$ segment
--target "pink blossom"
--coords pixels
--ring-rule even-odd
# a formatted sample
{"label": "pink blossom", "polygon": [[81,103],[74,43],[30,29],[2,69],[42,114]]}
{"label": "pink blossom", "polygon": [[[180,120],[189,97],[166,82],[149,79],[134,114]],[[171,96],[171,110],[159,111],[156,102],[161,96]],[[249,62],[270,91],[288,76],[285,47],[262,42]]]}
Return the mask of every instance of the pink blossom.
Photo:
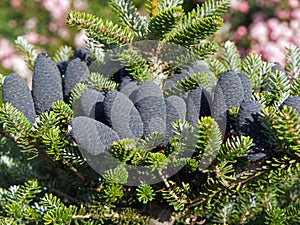
{"label": "pink blossom", "polygon": [[79,0],[74,0],[73,5],[74,9],[80,11],[84,10],[87,6],[88,2],[87,1]]}
{"label": "pink blossom", "polygon": [[299,6],[299,1],[297,0],[288,0],[288,2],[291,8],[298,8]]}
{"label": "pink blossom", "polygon": [[249,27],[250,37],[252,40],[256,40],[260,42],[266,42],[268,41],[268,37],[269,31],[267,26],[266,23],[262,22],[258,22],[256,23],[252,23]]}
{"label": "pink blossom", "polygon": [[278,62],[282,64],[284,64],[284,56],[283,49],[280,47],[275,44],[277,43],[272,42],[268,42],[261,51],[262,54],[264,59],[270,61],[274,61]]}
{"label": "pink blossom", "polygon": [[247,34],[247,28],[244,26],[239,26],[237,29],[237,30],[233,36],[232,40],[239,40],[244,36]]}
{"label": "pink blossom", "polygon": [[232,0],[231,4],[231,8],[236,11],[243,13],[244,13],[248,12],[249,8],[250,7],[248,2],[246,1]]}
{"label": "pink blossom", "polygon": [[254,23],[258,23],[256,22],[264,21],[265,17],[265,14],[262,12],[257,12],[253,14],[253,20],[252,18],[253,22]]}
{"label": "pink blossom", "polygon": [[242,13],[245,13],[249,11],[249,3],[245,1],[243,3],[242,1],[238,8],[238,11]]}
{"label": "pink blossom", "polygon": [[38,34],[34,32],[31,32],[26,34],[25,33],[24,37],[28,42],[29,43],[34,45],[38,43],[39,41],[39,36]]}
{"label": "pink blossom", "polygon": [[272,30],[277,29],[278,25],[279,27],[280,21],[276,18],[270,18],[267,22],[267,24],[270,30],[271,29]]}
{"label": "pink blossom", "polygon": [[300,9],[294,9],[291,13],[291,19],[295,19],[300,20]]}
{"label": "pink blossom", "polygon": [[65,17],[67,13],[71,6],[71,0],[43,0],[42,2],[45,9],[50,12],[52,19],[58,22],[64,22]]}
{"label": "pink blossom", "polygon": [[290,18],[290,12],[286,10],[278,9],[275,10],[275,15],[279,18],[285,20]]}
{"label": "pink blossom", "polygon": [[[14,51],[14,48],[12,44],[10,43],[8,39],[0,39],[0,60],[3,60],[9,58],[13,55]],[[5,68],[7,68],[6,66]]]}
{"label": "pink blossom", "polygon": [[20,7],[22,3],[21,0],[11,0],[10,5],[14,8]]}
{"label": "pink blossom", "polygon": [[38,18],[34,17],[32,17],[26,21],[24,27],[25,28],[30,30],[35,28],[38,22]]}

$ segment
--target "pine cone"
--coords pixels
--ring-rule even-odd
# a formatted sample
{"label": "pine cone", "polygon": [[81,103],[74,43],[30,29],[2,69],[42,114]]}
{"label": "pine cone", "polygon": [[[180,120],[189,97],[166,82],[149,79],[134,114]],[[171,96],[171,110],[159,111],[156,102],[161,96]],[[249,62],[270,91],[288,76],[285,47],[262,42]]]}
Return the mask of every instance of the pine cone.
{"label": "pine cone", "polygon": [[32,82],[32,94],[35,107],[36,114],[40,115],[43,112],[51,109],[53,103],[57,101],[63,101],[62,79],[58,68],[53,60],[45,53],[42,53],[37,56],[37,58],[35,62],[33,75]]}
{"label": "pine cone", "polygon": [[75,85],[80,82],[83,82],[85,79],[89,74],[89,70],[86,64],[78,58],[76,58],[69,62],[67,67],[66,70],[64,78],[64,98],[66,102],[69,102],[70,95]]}
{"label": "pine cone", "polygon": [[173,128],[171,124],[171,123],[176,121],[180,119],[183,120],[185,120],[186,114],[186,105],[183,99],[177,96],[169,96],[169,97],[165,99],[166,109],[167,114],[166,125],[166,129],[165,142],[168,142],[173,136]]}
{"label": "pine cone", "polygon": [[12,73],[5,77],[4,82],[2,88],[2,100],[4,103],[8,102],[12,104],[26,116],[28,120],[31,124],[35,122],[35,117],[36,117],[34,105],[30,90],[27,84],[23,78],[17,74],[16,73]]}
{"label": "pine cone", "polygon": [[104,112],[105,118],[109,125],[118,135],[121,139],[126,138],[138,139],[142,137],[143,133],[143,123],[138,111],[135,107],[132,101],[125,95],[120,92],[116,91],[109,91],[105,96],[103,105],[104,107]]}
{"label": "pine cone", "polygon": [[165,134],[166,130],[166,108],[164,98],[162,91],[158,85],[152,82],[146,82],[139,88],[136,94],[136,98],[134,103],[136,108],[139,112],[143,122],[144,130],[144,134],[145,136],[149,135],[154,132],[158,132],[164,134]]}

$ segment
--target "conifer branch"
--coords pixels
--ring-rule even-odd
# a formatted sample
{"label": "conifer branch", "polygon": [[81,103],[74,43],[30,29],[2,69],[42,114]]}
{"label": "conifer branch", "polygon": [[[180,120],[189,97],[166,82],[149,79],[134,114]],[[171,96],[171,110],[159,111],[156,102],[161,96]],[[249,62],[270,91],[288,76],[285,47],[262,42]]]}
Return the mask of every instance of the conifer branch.
{"label": "conifer branch", "polygon": [[141,38],[145,36],[146,36],[147,32],[148,22],[146,18],[146,17],[139,15],[137,9],[133,4],[131,0],[111,0],[109,3],[112,9],[117,15],[120,21],[121,25],[128,28]]}
{"label": "conifer branch", "polygon": [[38,53],[34,46],[28,43],[24,37],[20,36],[15,40],[15,42],[16,48],[23,54],[25,58],[25,62],[26,62],[29,69],[33,71],[34,65],[35,60],[38,54]]}
{"label": "conifer branch", "polygon": [[122,45],[120,44],[131,44],[135,36],[134,32],[130,30],[126,27],[124,28],[114,24],[110,21],[105,21],[99,18],[94,15],[70,10],[68,14],[67,23],[71,26],[76,26],[80,30],[85,30],[88,38],[91,38],[101,43]]}

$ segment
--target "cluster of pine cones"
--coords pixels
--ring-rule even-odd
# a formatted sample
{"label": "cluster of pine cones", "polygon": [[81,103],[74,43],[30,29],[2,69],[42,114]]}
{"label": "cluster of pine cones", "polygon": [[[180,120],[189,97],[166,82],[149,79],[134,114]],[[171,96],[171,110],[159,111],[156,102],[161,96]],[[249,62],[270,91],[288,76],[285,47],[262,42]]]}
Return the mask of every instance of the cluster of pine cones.
{"label": "cluster of pine cones", "polygon": [[[239,107],[237,119],[234,132],[238,135],[250,136],[253,140],[254,149],[268,148],[268,144],[263,132],[263,127],[259,119],[258,115],[262,108],[260,103],[251,99],[252,93],[252,85],[249,76],[244,73],[237,73],[231,70],[227,71],[220,76],[213,91],[213,99],[210,93],[200,86],[192,89],[183,94],[173,95],[166,97],[165,92],[180,80],[196,72],[209,72],[208,67],[201,63],[185,69],[164,82],[165,91],[154,82],[146,82],[142,84],[133,79],[127,74],[120,75],[118,89],[106,92],[91,88],[83,92],[78,100],[73,102],[74,117],[70,122],[73,137],[78,145],[83,148],[91,155],[97,155],[104,152],[113,142],[126,138],[138,140],[154,132],[158,132],[164,135],[165,139],[164,144],[170,140],[173,136],[171,123],[178,120],[186,120],[192,125],[197,126],[199,117],[208,116],[213,116],[221,128],[228,132],[228,111],[233,107]],[[7,76],[4,81],[2,90],[3,102],[9,102],[22,112],[31,124],[35,123],[36,117],[46,111],[51,110],[52,104],[57,101],[64,101],[69,104],[71,91],[78,82],[84,82],[90,73],[89,68],[85,62],[91,60],[90,53],[85,49],[77,49],[71,61],[55,63],[47,54],[42,53],[37,56],[34,67],[32,83],[32,90],[29,89],[24,79],[17,74],[13,73]],[[300,116],[300,98],[293,96],[285,100],[283,105],[294,107]]]}

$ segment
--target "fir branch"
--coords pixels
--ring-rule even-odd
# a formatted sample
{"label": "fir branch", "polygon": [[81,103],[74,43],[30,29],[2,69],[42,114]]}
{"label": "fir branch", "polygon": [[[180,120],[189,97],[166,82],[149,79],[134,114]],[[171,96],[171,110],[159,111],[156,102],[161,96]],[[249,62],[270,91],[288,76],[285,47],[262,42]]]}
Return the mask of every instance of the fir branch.
{"label": "fir branch", "polygon": [[168,9],[171,8],[181,6],[183,4],[183,0],[158,0],[158,7],[159,11],[163,11]]}
{"label": "fir branch", "polygon": [[209,17],[190,19],[186,19],[192,22],[185,24],[178,24],[172,31],[167,34],[163,40],[165,42],[171,42],[187,47],[198,44],[203,40],[209,37],[215,33],[223,24],[223,20],[221,17],[217,16],[213,16]]}
{"label": "fir branch", "polygon": [[138,188],[136,189],[136,193],[138,201],[144,203],[142,204],[147,204],[149,202],[153,201],[154,199],[155,194],[153,189],[150,185],[145,184],[138,186]]}
{"label": "fir branch", "polygon": [[192,74],[179,81],[177,81],[176,85],[166,90],[165,91],[164,93],[167,98],[167,96],[176,95],[182,95],[190,90],[196,88],[199,84],[201,87],[201,80],[203,84],[204,83],[203,81],[207,79],[203,78],[205,79],[202,78],[206,76],[205,75],[204,73],[199,73],[195,74]]}
{"label": "fir branch", "polygon": [[35,60],[38,54],[38,53],[34,46],[28,43],[24,37],[20,36],[19,35],[15,41],[15,45],[18,50],[23,54],[25,58],[25,63],[26,61],[28,67],[32,72],[34,68],[34,66]]}
{"label": "fir branch", "polygon": [[282,110],[275,114],[274,117],[272,124],[272,128],[274,129],[279,144],[282,149],[289,152],[289,154],[296,154],[299,158],[300,156],[300,120],[299,116],[295,110],[293,108],[284,106]]}
{"label": "fir branch", "polygon": [[27,137],[29,136],[31,129],[31,125],[26,116],[15,107],[9,103],[5,103],[2,108],[1,106],[0,109],[0,123],[1,129],[5,130],[18,144],[21,147],[27,149],[31,149],[32,145],[28,142]]}
{"label": "fir branch", "polygon": [[151,150],[156,148],[162,144],[164,140],[164,135],[160,133],[156,132],[153,132],[153,133],[147,136],[146,136],[142,139],[138,140],[137,144],[136,142],[137,149]]}
{"label": "fir branch", "polygon": [[61,124],[65,124],[69,122],[72,119],[73,115],[73,111],[70,107],[69,105],[62,101],[58,101],[53,103],[52,108],[53,112],[55,112],[57,116],[57,118]]}
{"label": "fir branch", "polygon": [[205,17],[216,16],[220,16],[227,11],[230,6],[230,4],[231,0],[216,0],[218,1],[211,0],[207,0],[202,4],[198,4],[197,7],[190,12],[192,14],[194,14],[201,18]]}
{"label": "fir branch", "polygon": [[139,15],[137,9],[133,4],[131,0],[112,0],[108,3],[114,12],[115,12],[119,19],[121,24],[125,27],[127,27],[138,36],[141,38],[146,36],[147,32],[148,22],[146,18],[146,17]]}
{"label": "fir branch", "polygon": [[125,65],[127,70],[133,78],[143,83],[147,81],[152,81],[154,80],[153,76],[151,72],[151,69],[149,65],[147,60],[145,59],[140,55],[133,49],[127,49],[122,52],[121,59],[122,64]]}
{"label": "fir branch", "polygon": [[98,42],[91,39],[86,39],[84,40],[87,47],[91,51],[93,59],[103,64],[105,55],[104,50],[104,45]]}
{"label": "fir branch", "polygon": [[105,181],[109,183],[124,184],[127,182],[128,178],[128,173],[126,169],[123,165],[120,165],[115,168],[116,169],[111,169],[107,170],[103,173],[103,177],[105,180]]}
{"label": "fir branch", "polygon": [[162,40],[166,34],[172,30],[179,22],[180,21],[183,14],[183,11],[181,7],[172,7],[174,8],[169,8],[163,11],[160,11],[156,16],[152,18],[149,24],[148,31],[148,37],[151,39],[158,40]]}
{"label": "fir branch", "polygon": [[175,182],[171,181],[166,181],[168,180],[164,179],[163,180],[167,189],[163,191],[162,192],[163,197],[169,204],[169,205],[173,207],[175,211],[182,211],[185,209],[185,205],[188,203],[187,196],[184,192],[186,191],[185,189],[180,187],[181,186],[177,186]]}
{"label": "fir branch", "polygon": [[223,45],[221,49],[220,56],[221,59],[220,59],[228,71],[229,70],[233,70],[237,72],[240,71],[241,65],[241,58],[239,53],[234,43],[230,41],[226,41]]}
{"label": "fir branch", "polygon": [[77,83],[74,87],[70,95],[70,101],[69,101],[71,105],[75,102],[75,100],[80,98],[81,94],[85,91],[89,89],[89,86],[87,84],[81,83]]}
{"label": "fir branch", "polygon": [[198,139],[196,147],[196,154],[195,158],[201,160],[201,167],[207,167],[206,163],[211,163],[211,161],[217,154],[221,146],[222,142],[222,137],[220,129],[217,123],[213,118],[209,117],[202,117],[200,121],[199,122],[198,129],[198,133],[197,135]]}
{"label": "fir branch", "polygon": [[9,203],[15,203],[22,207],[23,204],[29,204],[41,190],[39,189],[42,188],[38,185],[37,181],[32,180],[28,180],[24,185],[20,186],[14,186],[10,187],[9,192],[6,197]]}
{"label": "fir branch", "polygon": [[95,40],[101,43],[112,44],[122,45],[120,44],[131,44],[135,36],[134,32],[125,27],[125,28],[119,26],[114,24],[110,21],[104,21],[100,18],[99,18],[94,15],[81,12],[73,11],[75,10],[70,10],[68,14],[67,20],[67,24],[71,26],[76,26],[80,30],[85,30],[87,37]]}
{"label": "fir branch", "polygon": [[200,59],[205,59],[217,52],[218,52],[219,48],[216,42],[204,42],[206,43],[201,43],[197,45],[193,46],[192,47],[191,52],[192,52],[200,57]]}
{"label": "fir branch", "polygon": [[231,163],[236,163],[239,158],[246,156],[247,153],[252,146],[252,139],[249,138],[251,137],[241,137],[237,136],[230,139],[228,139],[222,146],[218,153],[218,155],[217,157],[219,161],[223,161],[225,160]]}
{"label": "fir branch", "polygon": [[86,162],[84,158],[83,158],[81,153],[79,149],[75,147],[72,146],[70,147],[67,146],[66,148],[62,149],[61,156],[67,161],[73,165],[78,165],[80,166],[86,164]]}
{"label": "fir branch", "polygon": [[123,139],[121,140],[113,143],[108,150],[110,154],[120,162],[128,163],[132,161],[135,156],[136,150],[136,144],[134,140],[132,139]]}
{"label": "fir branch", "polygon": [[292,81],[299,77],[300,71],[300,49],[295,45],[291,45],[291,46],[287,48],[287,53],[285,59],[286,68],[286,72]]}
{"label": "fir branch", "polygon": [[250,78],[252,82],[254,92],[260,89],[266,78],[265,79],[265,74],[267,74],[271,72],[271,67],[269,63],[263,61],[261,57],[261,55],[253,54],[249,54],[244,60],[243,58],[241,72],[245,72]]}
{"label": "fir branch", "polygon": [[62,61],[66,61],[68,62],[73,54],[73,51],[71,47],[66,45],[62,46],[55,52],[53,59],[56,62]]}
{"label": "fir branch", "polygon": [[281,105],[284,100],[289,96],[291,87],[290,86],[289,80],[288,76],[284,72],[276,70],[275,72],[271,73],[268,75],[267,84],[270,90],[271,96],[270,96],[277,106]]}
{"label": "fir branch", "polygon": [[299,96],[300,98],[300,75],[299,77],[295,79],[293,83],[291,84],[290,95],[293,96]]}
{"label": "fir branch", "polygon": [[116,90],[118,87],[118,83],[117,83],[109,78],[108,78],[101,74],[92,72],[93,73],[90,73],[86,79],[87,83],[89,86],[94,88],[99,91],[103,91],[105,92],[113,90]]}
{"label": "fir branch", "polygon": [[213,89],[214,88],[217,81],[216,77],[212,73],[208,73],[200,72],[201,73],[192,74],[179,81],[172,87],[164,91],[164,95],[167,97],[173,95],[184,95],[184,93],[198,87],[198,86],[202,88],[209,93],[212,93]]}
{"label": "fir branch", "polygon": [[212,59],[209,64],[209,67],[213,74],[214,74],[218,77],[222,74],[227,71],[227,68],[226,67],[220,60],[216,59]]}

